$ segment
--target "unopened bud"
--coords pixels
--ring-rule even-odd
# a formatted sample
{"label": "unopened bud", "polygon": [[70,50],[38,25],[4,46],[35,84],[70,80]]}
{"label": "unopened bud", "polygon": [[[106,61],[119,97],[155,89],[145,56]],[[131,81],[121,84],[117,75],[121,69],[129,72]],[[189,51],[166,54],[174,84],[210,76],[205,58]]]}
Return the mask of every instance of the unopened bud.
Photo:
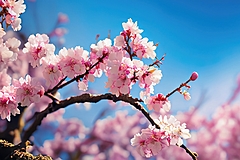
{"label": "unopened bud", "polygon": [[195,81],[198,77],[198,73],[197,72],[193,72],[190,78],[191,81]]}

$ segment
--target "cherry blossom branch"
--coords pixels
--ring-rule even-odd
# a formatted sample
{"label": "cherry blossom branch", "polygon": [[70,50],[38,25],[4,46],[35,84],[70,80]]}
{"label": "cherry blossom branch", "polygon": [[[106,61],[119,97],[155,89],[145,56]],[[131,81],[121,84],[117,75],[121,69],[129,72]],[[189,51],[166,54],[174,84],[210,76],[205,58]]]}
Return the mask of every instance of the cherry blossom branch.
{"label": "cherry blossom branch", "polygon": [[40,125],[44,117],[46,117],[49,113],[53,113],[51,111],[52,107],[55,103],[56,102],[51,102],[53,103],[50,103],[46,109],[40,112],[35,112],[35,115],[32,117],[35,117],[34,121],[31,125],[24,133],[22,137],[22,140],[21,144],[24,144],[28,139],[29,141],[29,139],[33,133],[37,130],[37,126]]}
{"label": "cherry blossom branch", "polygon": [[182,87],[186,87],[190,88],[191,87],[187,84],[191,81],[195,81],[198,77],[198,73],[197,72],[193,72],[191,76],[186,82],[181,84],[178,88],[175,89],[171,92],[166,95],[166,99],[167,98],[177,91],[179,91],[180,92]]}
{"label": "cherry blossom branch", "polygon": [[187,85],[187,82],[188,84],[191,80],[190,79],[188,80],[184,83],[182,83],[179,87],[175,89],[171,92],[166,95],[166,98],[171,96],[171,95],[177,91],[180,91],[181,88]]}
{"label": "cherry blossom branch", "polygon": [[62,84],[62,82],[68,77],[66,77],[59,82],[53,89],[47,91],[47,93],[54,93],[59,89],[64,87],[75,81],[76,81],[81,78],[82,78],[86,75],[90,73],[88,72],[96,66],[103,61],[103,60],[107,55],[108,54],[104,54],[103,56],[99,58],[99,60],[90,67],[89,68],[89,69],[85,71],[86,72],[82,74],[77,76],[74,78],[73,78],[65,83]]}
{"label": "cherry blossom branch", "polygon": [[22,140],[23,142],[29,139],[32,134],[36,131],[38,125],[40,125],[43,118],[47,116],[47,115],[56,111],[62,108],[64,108],[68,106],[69,105],[77,103],[82,103],[87,102],[96,103],[102,100],[112,100],[113,102],[122,101],[123,101],[130,104],[136,108],[137,109],[141,111],[144,115],[150,122],[153,126],[156,126],[156,128],[160,128],[154,121],[149,114],[144,108],[138,101],[138,99],[136,99],[130,96],[124,95],[122,95],[118,97],[117,96],[110,93],[103,94],[99,95],[92,95],[88,93],[86,93],[79,96],[77,96],[71,97],[61,101],[55,102],[50,103],[48,107],[44,110],[40,112],[36,112],[34,118],[35,116],[35,119],[31,126],[26,130],[23,136]]}
{"label": "cherry blossom branch", "polygon": [[[148,66],[150,67],[155,65],[159,67],[160,67],[161,63],[162,65],[162,62],[164,59],[166,55],[165,53],[161,58],[160,61],[158,58],[157,60],[157,56],[155,62],[153,62],[153,63]],[[160,65],[159,65],[159,64],[160,64]]]}
{"label": "cherry blossom branch", "polygon": [[130,34],[128,31],[127,33],[125,33],[127,35],[124,35],[124,32],[123,34],[124,38],[125,41],[127,46],[124,48],[128,53],[130,57],[131,60],[133,60],[133,56],[135,56],[131,53],[132,51],[132,50],[129,44],[130,37],[129,33]]}
{"label": "cherry blossom branch", "polygon": [[[65,107],[72,104],[77,103],[82,103],[87,102],[96,103],[102,100],[111,100],[114,102],[122,101],[130,104],[136,108],[137,109],[141,111],[144,115],[150,122],[153,126],[156,126],[156,128],[160,128],[154,121],[149,114],[145,109],[139,102],[139,100],[127,95],[120,95],[118,98],[117,96],[110,93],[103,94],[99,95],[93,95],[86,93],[79,96],[74,97],[70,97],[70,98],[59,102],[59,105],[56,107],[64,108]],[[58,109],[60,108],[56,108]]]}
{"label": "cherry blossom branch", "polygon": [[10,122],[7,122],[5,130],[2,132],[0,132],[0,139],[4,139],[10,142],[13,142],[15,138],[15,140],[21,136],[19,136],[22,129],[24,125],[23,121],[22,120],[23,115],[24,111],[27,108],[25,107],[19,107],[20,113],[22,113],[17,115],[13,117],[12,117]]}
{"label": "cherry blossom branch", "polygon": [[54,101],[59,101],[59,99],[55,97],[55,96],[50,93],[46,93],[48,92],[44,93],[44,95],[48,97]]}
{"label": "cherry blossom branch", "polygon": [[[22,140],[23,145],[37,129],[37,126],[40,125],[44,117],[45,117],[49,114],[54,112],[62,108],[64,108],[72,104],[79,103],[86,103],[84,102],[96,103],[102,100],[111,100],[114,102],[122,101],[130,104],[143,113],[143,114],[148,120],[151,124],[151,125],[156,127],[156,128],[160,129],[159,125],[157,124],[156,123],[150,115],[145,109],[139,102],[139,100],[128,95],[121,95],[117,97],[116,95],[109,93],[97,95],[94,95],[89,93],[85,93],[83,94],[78,96],[70,97],[64,100],[59,101],[50,103],[48,107],[44,110],[35,114],[35,119],[31,126],[26,130],[24,134]],[[184,145],[179,146],[181,147],[191,156],[193,160],[196,160],[196,153],[192,152]]]}
{"label": "cherry blossom branch", "polygon": [[60,85],[66,80],[67,76],[66,76],[60,81],[59,82],[55,87],[54,87],[46,92],[47,93],[52,93],[56,92],[59,88]]}

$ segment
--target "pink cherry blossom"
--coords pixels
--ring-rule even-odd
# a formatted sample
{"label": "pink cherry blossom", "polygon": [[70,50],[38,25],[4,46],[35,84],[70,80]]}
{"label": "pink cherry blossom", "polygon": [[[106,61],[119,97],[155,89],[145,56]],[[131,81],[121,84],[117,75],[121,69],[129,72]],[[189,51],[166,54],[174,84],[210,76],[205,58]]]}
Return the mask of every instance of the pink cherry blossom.
{"label": "pink cherry blossom", "polygon": [[86,71],[86,65],[85,65],[88,61],[88,52],[82,48],[78,46],[74,48],[76,49],[68,49],[64,48],[60,50],[59,54],[60,62],[62,63],[59,63],[60,67],[61,70],[64,76],[68,76],[69,78],[73,78],[78,75],[84,74]]}
{"label": "pink cherry blossom", "polygon": [[159,83],[162,77],[162,73],[161,70],[159,70],[153,67],[150,67],[148,70],[148,74],[150,78],[149,78],[153,86],[154,85],[155,85]]}
{"label": "pink cherry blossom", "polygon": [[20,14],[24,13],[26,8],[26,6],[24,3],[23,5],[24,1],[25,0],[12,1],[14,0],[4,0],[6,1],[1,1],[0,5],[3,9],[6,19],[6,23],[7,25],[11,25],[14,31],[17,31],[21,29],[21,19],[19,18]]}
{"label": "pink cherry blossom", "polygon": [[59,57],[55,55],[52,55],[51,57],[50,55],[48,59],[43,59],[42,64],[43,69],[42,74],[43,72],[43,77],[45,78],[47,87],[54,87],[54,85],[55,85],[63,78],[63,74],[60,69],[59,62]]}
{"label": "pink cherry blossom", "polygon": [[125,46],[126,42],[125,41],[124,36],[120,35],[118,36],[114,39],[114,45],[120,47],[121,47]]}
{"label": "pink cherry blossom", "polygon": [[[14,38],[8,38],[5,43],[5,44],[9,49],[10,50],[15,53],[18,53],[19,52],[19,48],[21,43],[18,39],[13,37]],[[16,59],[18,57],[14,58]],[[14,55],[16,56],[16,54]]]}
{"label": "pink cherry blossom", "polygon": [[183,144],[183,142],[181,138],[186,139],[190,138],[191,136],[188,129],[186,129],[186,123],[180,124],[180,120],[179,122],[172,114],[168,119],[166,115],[163,118],[161,114],[159,118],[160,119],[155,119],[155,121],[158,125],[159,123],[160,128],[165,131],[167,136],[168,136],[168,140],[170,145],[175,145],[177,144],[179,146]]}
{"label": "pink cherry blossom", "polygon": [[[13,78],[18,79],[21,77],[23,77],[28,73],[29,69],[29,64],[27,60],[26,55],[20,50],[17,54],[17,60],[9,61],[7,65],[8,65],[8,66],[7,70],[9,75]],[[9,33],[8,31],[7,33]]]}
{"label": "pink cherry blossom", "polygon": [[21,30],[21,19],[19,18],[15,18],[11,23],[12,28],[16,31]]}
{"label": "pink cherry blossom", "polygon": [[14,83],[13,83],[16,88],[16,101],[19,103],[21,103],[21,106],[29,106],[31,103],[38,102],[43,94],[44,90],[44,89],[37,80],[37,79],[32,78],[28,75],[27,74],[26,79],[23,79],[22,77],[18,80],[14,80]]}
{"label": "pink cherry blossom", "polygon": [[9,86],[11,83],[11,78],[7,73],[7,69],[5,69],[1,71],[0,74],[0,89],[4,87],[2,86]]}
{"label": "pink cherry blossom", "polygon": [[25,48],[23,48],[23,52],[26,54],[27,54],[28,59],[32,66],[35,67],[40,66],[42,63],[42,58],[45,57],[50,56],[53,54],[54,54],[55,47],[53,44],[49,44],[49,37],[45,34],[39,35],[41,34],[36,34],[36,36],[32,35],[29,36],[28,41],[25,45]]}
{"label": "pink cherry blossom", "polygon": [[91,56],[95,55],[99,58],[103,56],[104,55],[109,54],[109,51],[111,47],[112,43],[110,39],[106,38],[105,40],[101,40],[96,44],[98,45],[94,44],[93,44],[90,46],[91,50]]}
{"label": "pink cherry blossom", "polygon": [[182,93],[184,97],[185,100],[190,100],[191,98],[190,93],[186,91],[182,91],[184,92]]}
{"label": "pink cherry blossom", "polygon": [[107,74],[109,68],[112,68],[110,67],[106,68],[108,65],[111,66],[111,64],[120,63],[125,53],[123,50],[115,46],[112,46],[112,43],[110,39],[106,38],[105,40],[100,40],[97,44],[93,44],[90,46],[91,50],[90,55],[90,66],[93,64],[97,64],[94,68],[89,71],[90,75],[92,75],[95,77],[101,77],[104,70]]}
{"label": "pink cherry blossom", "polygon": [[154,86],[159,83],[162,77],[162,75],[161,70],[159,70],[153,67],[148,67],[147,65],[143,65],[140,70],[138,75],[139,77],[139,84],[140,88],[142,88],[146,90],[141,92],[140,91],[140,96],[143,100],[144,99],[154,93]]}
{"label": "pink cherry blossom", "polygon": [[149,58],[153,59],[157,56],[156,55],[155,51],[156,47],[153,43],[154,42],[148,42],[148,38],[142,38],[141,35],[137,35],[139,36],[134,37],[131,43],[131,48],[132,46],[133,51],[137,56],[137,57],[141,59],[144,58]]}
{"label": "pink cherry blossom", "polygon": [[168,146],[167,139],[167,138],[164,131],[154,128],[156,127],[150,126],[148,127],[150,128],[143,129],[141,130],[142,134],[138,133],[131,139],[131,144],[132,146],[136,146],[136,148],[138,152],[141,156],[149,158],[158,154],[163,148]]}
{"label": "pink cherry blossom", "polygon": [[179,146],[183,144],[182,138],[187,139],[191,137],[191,136],[188,129],[186,129],[186,124],[183,123],[182,126],[176,119],[174,116],[170,116],[168,119],[167,116],[163,116],[165,117],[160,116],[159,119],[155,119],[156,124],[158,124],[160,128],[161,129],[157,129],[153,126],[149,125],[149,127],[141,130],[141,133],[137,133],[131,140],[131,144],[132,146],[136,146],[136,148],[138,152],[141,156],[149,158],[150,157],[156,155],[161,152],[162,149],[169,146],[170,145],[175,145],[177,144]]}
{"label": "pink cherry blossom", "polygon": [[8,2],[11,1],[9,4],[10,4],[9,8],[12,10],[8,12],[13,12],[11,11],[15,12],[12,14],[16,14],[17,18],[21,13],[24,13],[26,8],[26,5],[22,3],[24,3],[24,0],[20,0],[16,1],[8,0]]}
{"label": "pink cherry blossom", "polygon": [[13,86],[4,87],[6,86],[4,86],[0,91],[0,111],[1,119],[6,119],[6,117],[9,122],[10,120],[10,116],[11,114],[15,116],[16,114],[20,114],[20,110],[17,108],[17,104],[14,90]]}
{"label": "pink cherry blossom", "polygon": [[79,90],[86,91],[88,88],[88,80],[86,79],[82,79],[84,80],[78,81],[78,86]]}
{"label": "pink cherry blossom", "polygon": [[119,47],[112,46],[111,48],[109,47],[108,46],[109,54],[107,58],[107,65],[111,66],[112,64],[114,65],[116,63],[120,63],[123,59],[124,56],[125,58],[125,51],[121,49],[117,48]]}
{"label": "pink cherry blossom", "polygon": [[8,63],[17,60],[18,52],[19,49],[18,48],[20,44],[20,41],[15,38],[9,38],[4,44],[3,39],[0,39],[0,71],[7,67]]}
{"label": "pink cherry blossom", "polygon": [[144,157],[147,153],[147,144],[146,146],[147,137],[144,135],[139,134],[141,133],[137,133],[131,140],[131,144],[132,146],[136,146],[136,149],[140,155]]}
{"label": "pink cherry blossom", "polygon": [[159,112],[161,108],[168,112],[170,110],[171,106],[171,104],[169,100],[162,94],[157,94],[156,96],[152,96],[147,98],[145,102],[149,110],[153,110],[152,109],[156,111],[157,112]]}
{"label": "pink cherry blossom", "polygon": [[134,24],[131,18],[130,19],[129,17],[128,22],[124,23],[126,22],[122,23],[122,28],[123,26],[124,31],[130,31],[132,36],[133,35],[139,34],[143,32],[143,30],[139,29],[136,21]]}
{"label": "pink cherry blossom", "polygon": [[108,88],[110,88],[110,92],[117,95],[118,96],[121,94],[129,94],[132,83],[131,82],[131,78],[133,77],[132,73],[131,69],[132,70],[133,63],[132,62],[129,58],[125,58],[124,56],[121,63],[118,62],[114,64],[115,63],[110,64],[111,68],[109,68],[107,72],[108,80],[105,87]]}

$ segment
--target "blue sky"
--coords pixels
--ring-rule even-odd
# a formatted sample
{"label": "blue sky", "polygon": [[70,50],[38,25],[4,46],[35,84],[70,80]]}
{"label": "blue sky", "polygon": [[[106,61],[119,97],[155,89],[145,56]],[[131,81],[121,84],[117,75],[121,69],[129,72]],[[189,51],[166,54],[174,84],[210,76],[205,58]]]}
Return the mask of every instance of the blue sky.
{"label": "blue sky", "polygon": [[27,8],[26,12],[21,16],[23,19],[23,27],[22,31],[27,34],[44,33],[50,32],[54,25],[59,12],[67,14],[70,20],[68,24],[64,25],[68,30],[68,34],[65,37],[66,40],[65,47],[74,47],[79,45],[88,50],[90,45],[95,42],[95,38],[96,34],[100,34],[100,39],[104,39],[108,35],[108,31],[111,30],[111,37],[112,39],[122,31],[122,22],[126,22],[129,17],[138,22],[139,27],[144,30],[143,37],[147,37],[155,43],[159,42],[159,46],[156,52],[159,58],[165,53],[167,54],[164,64],[161,67],[163,74],[163,78],[157,87],[156,92],[168,93],[189,77],[193,71],[199,72],[199,80],[190,84],[192,87],[190,91],[192,96],[192,100],[185,102],[180,94],[173,95],[170,99],[172,102],[174,110],[186,110],[188,107],[196,104],[201,94],[205,94],[209,98],[203,105],[201,110],[204,114],[208,114],[229,98],[231,92],[235,85],[237,75],[240,71],[240,1],[234,0],[225,1],[219,0],[197,1],[185,0],[181,1],[177,0],[170,0],[166,1],[156,0],[129,0],[113,1],[109,0],[99,1],[87,0],[83,1],[77,0],[65,1],[67,0],[54,0],[48,1],[38,0],[34,3],[26,0]]}

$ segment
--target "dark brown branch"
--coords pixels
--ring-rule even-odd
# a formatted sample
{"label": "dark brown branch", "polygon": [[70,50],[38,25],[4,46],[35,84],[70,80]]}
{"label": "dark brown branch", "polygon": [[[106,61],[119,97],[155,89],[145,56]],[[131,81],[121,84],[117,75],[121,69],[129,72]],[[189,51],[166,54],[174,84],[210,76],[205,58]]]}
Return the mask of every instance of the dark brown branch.
{"label": "dark brown branch", "polygon": [[60,81],[59,81],[57,85],[53,88],[47,91],[47,93],[52,93],[53,94],[57,91],[59,86],[66,80],[67,76],[66,76]]}
{"label": "dark brown branch", "polygon": [[125,36],[124,40],[125,40],[127,46],[124,48],[128,53],[130,57],[131,60],[133,60],[133,56],[132,52],[131,54],[132,50],[129,44],[130,37],[126,36]]}
{"label": "dark brown branch", "polygon": [[159,61],[157,58],[157,56],[155,62],[153,62],[153,63],[148,66],[150,67],[156,65],[157,67],[161,67],[159,66],[163,63],[162,62],[164,59],[166,55],[166,52],[161,58]]}
{"label": "dark brown branch", "polygon": [[152,125],[155,126],[160,129],[160,128],[154,121],[149,114],[144,108],[138,101],[138,99],[134,99],[133,97],[126,95],[122,95],[118,97],[117,96],[110,93],[103,94],[99,95],[92,95],[88,93],[86,93],[79,96],[70,97],[70,98],[57,102],[59,103],[54,102],[49,104],[49,105],[46,109],[41,112],[37,112],[35,115],[36,118],[35,119],[31,126],[27,129],[23,136],[22,142],[23,141],[24,142],[28,140],[32,134],[36,131],[38,125],[40,125],[43,118],[47,116],[47,115],[56,111],[62,108],[64,108],[71,104],[88,102],[92,103],[96,103],[102,100],[112,100],[113,102],[122,101],[130,104],[143,113],[145,117],[149,120]]}
{"label": "dark brown branch", "polygon": [[34,121],[31,125],[24,133],[22,138],[22,142],[20,143],[25,143],[32,135],[37,129],[38,125],[40,125],[44,117],[45,117],[50,113],[52,113],[51,110],[52,107],[55,102],[51,102],[53,103],[50,103],[46,109],[40,112],[36,112],[34,117],[35,117]]}
{"label": "dark brown branch", "polygon": [[50,93],[45,92],[44,95],[48,97],[54,101],[59,101],[59,99],[55,97],[55,96]]}
{"label": "dark brown branch", "polygon": [[19,142],[20,140],[20,133],[22,129],[22,128],[24,125],[22,118],[24,111],[26,108],[27,107],[23,107],[19,106],[20,114],[15,115],[17,116],[12,116],[10,121],[5,120],[6,122],[6,129],[2,132],[0,132],[0,139],[3,139],[8,141],[9,142],[13,143],[14,141],[15,140]]}
{"label": "dark brown branch", "polygon": [[[110,93],[102,94],[98,95],[94,95],[87,93],[81,95],[68,98],[64,100],[57,102],[50,103],[48,107],[46,109],[41,112],[36,113],[36,117],[34,121],[31,126],[27,129],[23,136],[22,143],[25,143],[30,137],[37,129],[37,126],[40,125],[44,117],[45,117],[49,114],[54,112],[62,108],[64,108],[72,104],[79,103],[86,103],[84,102],[96,103],[102,100],[111,100],[114,102],[122,101],[130,104],[143,113],[146,118],[148,119],[151,124],[152,125],[159,129],[160,129],[159,125],[155,123],[153,119],[145,109],[140,103],[139,100],[128,95],[121,95],[117,97],[117,96]],[[185,145],[181,145],[180,147],[181,147],[194,159],[192,160],[196,160],[196,153],[190,151]]]}
{"label": "dark brown branch", "polygon": [[[87,102],[96,103],[102,100],[112,100],[113,102],[122,101],[130,104],[136,108],[137,109],[141,111],[144,115],[150,122],[153,126],[155,126],[160,129],[160,128],[153,120],[149,114],[142,105],[138,102],[139,100],[127,95],[120,95],[118,98],[117,96],[110,93],[103,94],[99,95],[93,95],[86,93],[79,96],[73,97],[72,97],[68,99],[61,101],[57,107],[64,108],[65,107],[72,104],[77,103],[82,103]],[[58,109],[60,108],[56,108]]]}

